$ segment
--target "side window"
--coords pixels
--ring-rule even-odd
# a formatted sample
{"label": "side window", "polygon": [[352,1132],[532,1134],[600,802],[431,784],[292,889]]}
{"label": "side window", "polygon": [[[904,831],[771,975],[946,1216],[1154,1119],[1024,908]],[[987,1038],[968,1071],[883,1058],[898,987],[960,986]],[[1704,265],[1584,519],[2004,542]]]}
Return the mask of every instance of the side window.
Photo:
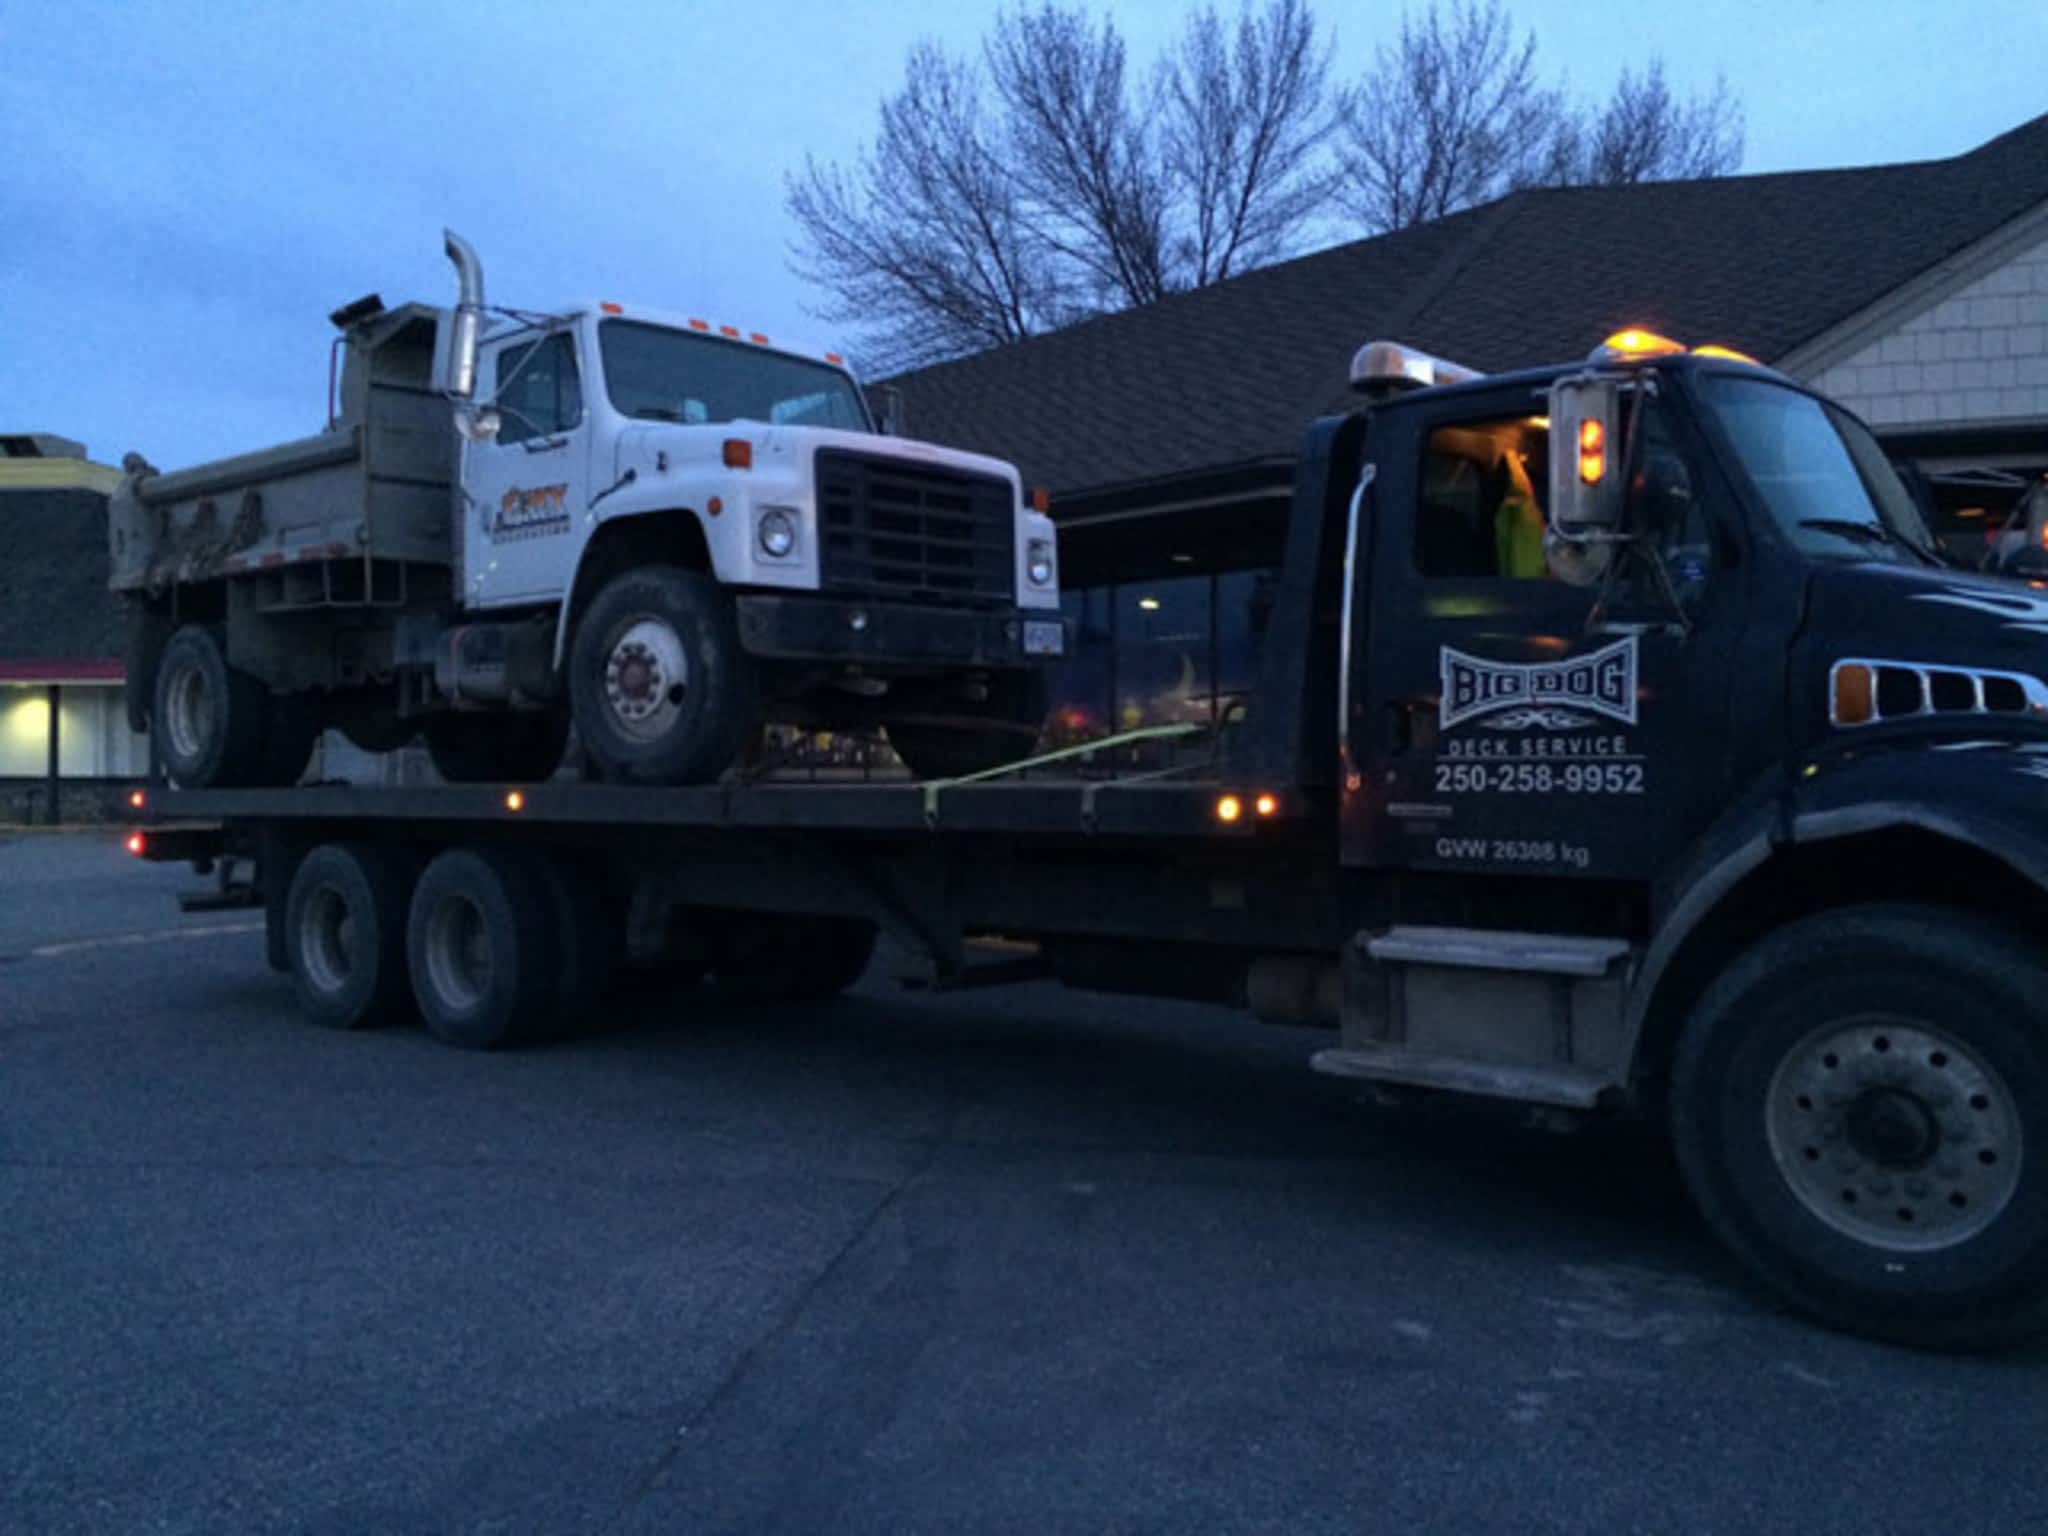
{"label": "side window", "polygon": [[1689,605],[1702,591],[1714,560],[1710,521],[1669,414],[1668,407],[1653,400],[1643,420],[1637,467],[1630,488],[1630,516],[1646,533],[1666,571],[1676,595]]}
{"label": "side window", "polygon": [[567,332],[559,332],[533,342],[502,349],[497,356],[495,402],[503,418],[498,440],[501,444],[512,445],[560,433],[576,425],[582,417],[582,400],[573,339]]}
{"label": "side window", "polygon": [[1542,546],[1546,523],[1541,490],[1548,484],[1548,426],[1541,417],[1530,414],[1445,425],[1431,430],[1425,443],[1413,547],[1420,574],[1427,579],[1539,579],[1547,575]]}

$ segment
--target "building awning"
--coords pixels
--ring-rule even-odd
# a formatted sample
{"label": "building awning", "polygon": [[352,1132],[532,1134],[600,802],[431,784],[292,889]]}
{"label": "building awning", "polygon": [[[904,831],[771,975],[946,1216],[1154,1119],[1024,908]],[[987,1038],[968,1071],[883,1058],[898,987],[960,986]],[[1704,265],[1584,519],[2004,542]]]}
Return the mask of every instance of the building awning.
{"label": "building awning", "polygon": [[101,684],[119,684],[125,680],[124,662],[117,658],[70,658],[56,659],[0,657],[0,684]]}

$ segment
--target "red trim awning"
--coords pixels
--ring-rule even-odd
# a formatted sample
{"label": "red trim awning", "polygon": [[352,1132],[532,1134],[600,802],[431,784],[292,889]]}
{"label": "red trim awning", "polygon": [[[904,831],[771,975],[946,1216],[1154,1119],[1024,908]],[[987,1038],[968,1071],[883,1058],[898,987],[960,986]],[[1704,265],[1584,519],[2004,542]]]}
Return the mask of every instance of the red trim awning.
{"label": "red trim awning", "polygon": [[121,683],[124,679],[124,666],[119,658],[77,658],[49,659],[0,657],[0,683],[66,684],[71,683]]}

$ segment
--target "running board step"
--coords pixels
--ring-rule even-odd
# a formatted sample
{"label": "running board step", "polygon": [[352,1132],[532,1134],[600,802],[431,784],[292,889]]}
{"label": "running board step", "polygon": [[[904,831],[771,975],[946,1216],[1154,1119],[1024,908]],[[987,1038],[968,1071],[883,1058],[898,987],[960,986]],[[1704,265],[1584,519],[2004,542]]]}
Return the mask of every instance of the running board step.
{"label": "running board step", "polygon": [[1374,961],[1584,977],[1606,977],[1614,963],[1628,954],[1629,944],[1623,939],[1450,927],[1398,926],[1365,939],[1365,950]]}
{"label": "running board step", "polygon": [[1311,1059],[1313,1069],[1322,1074],[1579,1109],[1593,1109],[1614,1086],[1597,1072],[1568,1066],[1495,1063],[1464,1056],[1411,1051],[1401,1048],[1366,1045],[1318,1051]]}

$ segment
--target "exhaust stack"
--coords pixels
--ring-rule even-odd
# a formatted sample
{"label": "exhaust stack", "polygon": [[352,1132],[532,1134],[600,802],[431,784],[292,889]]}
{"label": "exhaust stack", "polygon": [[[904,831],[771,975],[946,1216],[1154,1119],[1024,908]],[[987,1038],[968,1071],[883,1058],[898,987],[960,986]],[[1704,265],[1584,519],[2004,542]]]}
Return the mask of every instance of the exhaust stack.
{"label": "exhaust stack", "polygon": [[444,229],[445,253],[456,268],[458,282],[458,301],[452,313],[445,393],[465,400],[474,397],[483,317],[484,290],[481,263],[472,246],[454,231]]}

